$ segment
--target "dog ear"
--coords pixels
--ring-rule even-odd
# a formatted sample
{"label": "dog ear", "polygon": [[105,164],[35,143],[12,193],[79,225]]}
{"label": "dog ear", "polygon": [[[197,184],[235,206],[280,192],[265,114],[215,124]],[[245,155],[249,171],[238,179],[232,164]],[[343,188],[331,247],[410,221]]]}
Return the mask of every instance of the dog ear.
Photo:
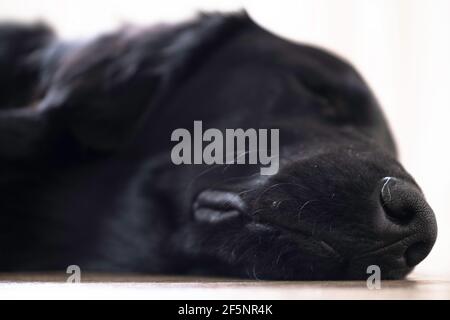
{"label": "dog ear", "polygon": [[71,133],[83,146],[100,151],[110,151],[127,144],[143,122],[149,112],[154,112],[160,97],[171,95],[177,83],[217,48],[217,43],[223,41],[245,18],[230,18],[218,15],[212,15],[180,25],[145,29],[124,29],[119,32],[104,36],[74,52],[64,59],[64,63],[54,78],[56,97],[64,96],[65,112],[65,121]]}
{"label": "dog ear", "polygon": [[141,47],[131,39],[127,38],[124,33],[120,32],[102,37],[86,45],[76,47],[65,55],[57,69],[42,105],[42,109],[57,109],[57,119],[70,135],[84,147],[100,151],[109,151],[125,144],[133,134],[150,104],[154,99],[160,81],[158,75],[152,72],[156,62],[150,51],[144,58],[145,47]]}
{"label": "dog ear", "polygon": [[46,47],[53,38],[53,33],[46,25],[40,24],[34,24],[0,23],[0,109],[4,109],[20,107],[27,103],[30,97],[33,93],[34,86],[39,75],[39,63],[34,57],[40,50]]}
{"label": "dog ear", "polygon": [[42,24],[34,24],[0,23],[0,157],[10,159],[22,158],[31,154],[42,147],[40,142],[43,138],[47,127],[45,118],[38,112],[31,111],[27,106],[36,92],[36,85],[39,81],[41,64],[37,58],[53,39],[54,35],[50,28]]}
{"label": "dog ear", "polygon": [[[89,42],[67,43],[54,41],[32,59],[38,74],[31,81],[35,88],[40,88],[39,94],[27,98],[28,105],[12,112],[0,114],[0,155],[26,156],[40,149],[38,141],[44,140],[49,143],[53,138],[49,135],[65,135],[84,149],[102,152],[113,151],[126,145],[132,138],[149,112],[154,112],[160,98],[171,94],[177,84],[203,61],[221,43],[248,21],[246,14],[239,16],[204,15],[200,19],[180,25],[146,29],[126,29],[100,37]],[[8,35],[7,42],[0,41],[0,61],[5,55],[12,59],[11,52],[16,52],[15,48],[22,41],[29,38],[23,36],[10,36],[10,32],[0,31],[0,35]],[[50,32],[44,28],[40,32],[36,31],[35,35],[40,41],[31,36],[38,43],[23,52],[29,52],[48,44]],[[29,60],[28,54],[18,55],[13,65],[17,65]],[[12,95],[17,88],[9,92],[1,91],[0,96]],[[20,140],[17,145],[7,143],[12,140]],[[3,65],[9,65],[6,59]]]}

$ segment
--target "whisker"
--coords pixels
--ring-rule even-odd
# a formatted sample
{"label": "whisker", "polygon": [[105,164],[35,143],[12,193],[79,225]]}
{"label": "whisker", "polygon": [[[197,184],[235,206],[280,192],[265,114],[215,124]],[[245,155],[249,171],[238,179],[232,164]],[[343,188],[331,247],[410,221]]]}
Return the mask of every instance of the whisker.
{"label": "whisker", "polygon": [[313,200],[309,200],[304,203],[301,207],[298,213],[297,214],[297,220],[300,221],[301,215],[304,208],[309,204],[315,202],[319,201],[315,199],[311,199]]}

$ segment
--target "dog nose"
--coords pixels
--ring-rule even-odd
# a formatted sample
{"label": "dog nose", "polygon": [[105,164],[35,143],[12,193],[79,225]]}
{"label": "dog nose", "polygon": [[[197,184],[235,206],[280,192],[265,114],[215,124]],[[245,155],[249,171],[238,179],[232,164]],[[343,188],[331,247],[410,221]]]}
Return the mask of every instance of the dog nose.
{"label": "dog nose", "polygon": [[413,267],[422,261],[430,252],[435,242],[437,235],[437,226],[434,214],[421,192],[416,186],[411,183],[391,177],[387,177],[382,180],[382,185],[380,193],[380,199],[384,214],[386,219],[391,226],[387,228],[404,237],[404,242],[405,246],[404,255],[405,262],[408,267]]}

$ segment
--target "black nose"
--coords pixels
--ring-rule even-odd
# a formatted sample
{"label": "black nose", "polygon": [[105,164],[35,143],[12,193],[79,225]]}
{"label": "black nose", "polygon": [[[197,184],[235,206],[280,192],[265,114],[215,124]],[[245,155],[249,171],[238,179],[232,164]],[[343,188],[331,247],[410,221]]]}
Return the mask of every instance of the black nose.
{"label": "black nose", "polygon": [[404,257],[396,257],[403,259],[406,266],[412,268],[423,260],[430,252],[435,242],[437,235],[437,226],[434,214],[421,192],[414,184],[396,178],[388,177],[382,180],[380,195],[380,199],[383,210],[385,224],[383,223],[387,237],[398,238],[403,246],[401,253]]}

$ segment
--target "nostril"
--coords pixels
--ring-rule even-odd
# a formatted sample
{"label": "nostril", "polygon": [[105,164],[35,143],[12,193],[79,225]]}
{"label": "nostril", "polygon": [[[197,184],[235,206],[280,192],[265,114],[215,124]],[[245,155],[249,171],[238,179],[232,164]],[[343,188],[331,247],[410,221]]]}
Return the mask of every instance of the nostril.
{"label": "nostril", "polygon": [[414,203],[410,199],[410,194],[409,190],[404,190],[406,186],[402,186],[402,182],[395,178],[390,177],[382,179],[382,187],[380,193],[380,201],[383,208],[387,216],[396,222],[402,224],[408,223],[413,219],[416,214],[418,208],[414,208]]}
{"label": "nostril", "polygon": [[430,250],[430,246],[425,242],[423,241],[419,241],[409,246],[405,252],[405,256],[406,262],[409,267],[413,267],[420,263],[428,254]]}
{"label": "nostril", "polygon": [[385,212],[391,219],[400,224],[408,224],[414,217],[416,213],[413,209],[403,206],[402,206],[395,202],[391,203],[382,202],[382,205]]}
{"label": "nostril", "polygon": [[380,204],[383,210],[376,210],[377,214],[381,213],[380,225],[380,237],[387,243],[392,243],[390,239],[397,239],[398,249],[390,249],[389,263],[399,263],[403,269],[406,265],[409,269],[415,266],[425,259],[430,252],[435,242],[437,235],[437,229],[436,220],[433,211],[426,201],[420,189],[412,182],[391,177],[387,177],[380,181],[378,192]]}

